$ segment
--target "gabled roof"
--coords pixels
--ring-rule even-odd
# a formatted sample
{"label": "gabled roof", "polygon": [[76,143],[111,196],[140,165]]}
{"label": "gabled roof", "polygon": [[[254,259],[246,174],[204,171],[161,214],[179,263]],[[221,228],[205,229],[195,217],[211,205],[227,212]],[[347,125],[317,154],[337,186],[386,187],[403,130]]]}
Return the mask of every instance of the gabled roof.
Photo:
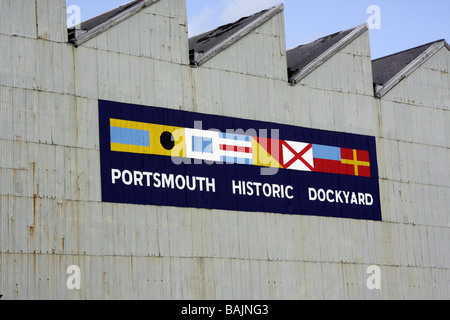
{"label": "gabled roof", "polygon": [[381,58],[372,61],[373,79],[376,97],[381,97],[389,91],[402,80],[414,71],[427,60],[443,47],[445,46],[450,50],[449,46],[444,39],[430,43],[407,50]]}
{"label": "gabled roof", "polygon": [[317,68],[358,37],[363,33],[369,29],[367,23],[354,28],[335,33],[331,35],[323,37],[314,41],[289,50],[286,53],[287,57],[288,73],[289,81],[292,85],[297,83]]}
{"label": "gabled roof", "polygon": [[135,0],[88,20],[68,29],[69,42],[76,46],[77,46],[91,39],[121,22],[129,18],[143,9],[155,3],[160,0]]}
{"label": "gabled roof", "polygon": [[230,46],[261,25],[279,13],[282,12],[284,8],[283,4],[279,5],[247,17],[242,18],[236,22],[221,26],[215,29],[196,36],[189,39],[190,59],[191,65],[198,66],[205,62],[226,48]]}

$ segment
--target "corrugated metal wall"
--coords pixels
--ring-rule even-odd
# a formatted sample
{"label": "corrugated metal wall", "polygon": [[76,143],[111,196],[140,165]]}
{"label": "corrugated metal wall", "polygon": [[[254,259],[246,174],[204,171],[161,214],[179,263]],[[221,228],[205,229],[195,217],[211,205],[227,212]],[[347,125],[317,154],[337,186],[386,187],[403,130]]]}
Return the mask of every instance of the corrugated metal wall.
{"label": "corrugated metal wall", "polygon": [[[444,48],[379,101],[373,97],[369,36],[366,32],[295,86],[287,84],[283,14],[279,14],[199,68],[189,67],[185,4],[183,0],[161,0],[132,17],[77,48],[66,43],[64,0],[22,0],[0,0],[0,209],[0,292],[4,299],[370,299],[448,299],[450,295],[449,170],[450,53]],[[141,206],[101,203],[98,119],[98,99],[193,111],[376,136],[382,200],[383,222]],[[380,265],[382,290],[369,290],[366,285],[369,265]],[[81,270],[81,290],[69,290],[66,285],[69,265],[78,265]]]}

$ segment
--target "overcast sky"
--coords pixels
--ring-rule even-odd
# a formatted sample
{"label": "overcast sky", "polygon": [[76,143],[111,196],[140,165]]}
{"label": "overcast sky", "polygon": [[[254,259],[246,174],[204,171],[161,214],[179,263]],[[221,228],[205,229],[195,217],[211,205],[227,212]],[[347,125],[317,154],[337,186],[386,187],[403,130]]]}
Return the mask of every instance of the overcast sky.
{"label": "overcast sky", "polygon": [[[189,37],[207,31],[224,24],[236,21],[240,18],[260,11],[281,3],[285,6],[286,47],[289,49],[327,35],[359,25],[368,21],[375,28],[370,31],[372,58],[377,58],[437,40],[446,39],[450,43],[450,0],[319,0],[313,1],[305,0],[187,0],[187,6],[189,30]],[[67,0],[67,6],[78,5],[81,10],[81,20],[86,20],[130,1],[128,0]]]}

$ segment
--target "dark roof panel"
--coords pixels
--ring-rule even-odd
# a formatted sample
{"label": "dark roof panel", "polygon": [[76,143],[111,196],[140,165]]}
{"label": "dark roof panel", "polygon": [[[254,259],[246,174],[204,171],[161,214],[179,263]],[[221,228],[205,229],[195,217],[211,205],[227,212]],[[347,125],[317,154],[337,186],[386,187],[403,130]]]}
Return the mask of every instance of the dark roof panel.
{"label": "dark roof panel", "polygon": [[145,7],[159,0],[152,1],[148,0],[135,0],[118,7],[88,20],[82,22],[78,25],[68,28],[69,43],[77,44],[77,38],[81,35],[87,34],[91,31],[93,32],[95,28],[100,27],[105,24],[107,26],[104,28],[112,27],[118,21],[111,21],[119,17],[123,14],[126,14],[130,12],[132,14]]}
{"label": "dark roof panel", "polygon": [[356,27],[338,32],[318,39],[312,42],[294,48],[287,51],[287,61],[289,82],[294,85],[300,81],[328,60],[363,34],[368,31],[368,24],[364,23]]}
{"label": "dark roof panel", "polygon": [[88,31],[101,24],[107,21],[132,7],[138,3],[144,1],[142,0],[137,0],[125,4],[109,11],[97,16],[83,22],[80,25],[77,29],[82,29],[80,30]]}
{"label": "dark roof panel", "polygon": [[297,47],[289,50],[286,52],[287,57],[288,75],[290,79],[296,74],[302,70],[309,64],[315,60],[321,55],[351,33],[354,29],[338,32],[321,38],[314,41]]}
{"label": "dark roof panel", "polygon": [[384,86],[387,82],[393,78],[398,74],[429,48],[434,44],[444,40],[440,40],[434,42],[423,45],[407,50],[384,57],[377,59],[372,61],[373,81],[375,86]]}
{"label": "dark roof panel", "polygon": [[207,51],[220,43],[238,31],[251,23],[256,20],[269,10],[265,10],[256,14],[246,17],[242,18],[236,22],[224,25],[212,30],[196,36],[189,39],[189,46],[190,50],[194,50],[195,53],[203,53]]}
{"label": "dark roof panel", "polygon": [[266,22],[284,9],[284,6],[281,4],[252,15],[239,19],[238,21],[221,26],[215,29],[193,37],[189,39],[189,44],[190,60],[192,65],[198,65],[207,60],[219,52],[237,41],[259,26]]}

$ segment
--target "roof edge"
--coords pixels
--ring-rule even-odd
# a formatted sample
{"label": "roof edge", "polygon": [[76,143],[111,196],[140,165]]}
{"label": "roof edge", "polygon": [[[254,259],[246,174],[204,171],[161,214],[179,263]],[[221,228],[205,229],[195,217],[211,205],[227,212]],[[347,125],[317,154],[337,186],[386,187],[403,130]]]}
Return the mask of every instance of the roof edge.
{"label": "roof edge", "polygon": [[396,75],[391,79],[382,87],[378,87],[375,93],[375,97],[380,98],[386,94],[405,78],[407,77],[423,64],[426,61],[430,58],[441,49],[445,47],[450,50],[449,44],[444,40],[439,40],[433,44],[426,50]]}
{"label": "roof edge", "polygon": [[[319,56],[300,71],[289,79],[290,85],[295,85],[312,72],[327,61],[339,51],[360,36],[365,32],[369,30],[368,23],[364,23],[354,28],[354,30],[341,40]],[[346,30],[340,31],[345,32]]]}
{"label": "roof edge", "polygon": [[260,17],[251,23],[229,37],[217,45],[207,51],[206,52],[195,57],[194,61],[192,62],[194,66],[198,66],[204,63],[222,51],[238,41],[251,32],[272,18],[276,15],[284,10],[284,4],[280,4],[270,9]]}
{"label": "roof edge", "polygon": [[159,1],[160,0],[144,0],[141,2],[139,2],[117,15],[86,32],[82,30],[75,28],[74,38],[69,42],[76,47],[88,41],[111,28],[127,19],[149,6],[150,6]]}

